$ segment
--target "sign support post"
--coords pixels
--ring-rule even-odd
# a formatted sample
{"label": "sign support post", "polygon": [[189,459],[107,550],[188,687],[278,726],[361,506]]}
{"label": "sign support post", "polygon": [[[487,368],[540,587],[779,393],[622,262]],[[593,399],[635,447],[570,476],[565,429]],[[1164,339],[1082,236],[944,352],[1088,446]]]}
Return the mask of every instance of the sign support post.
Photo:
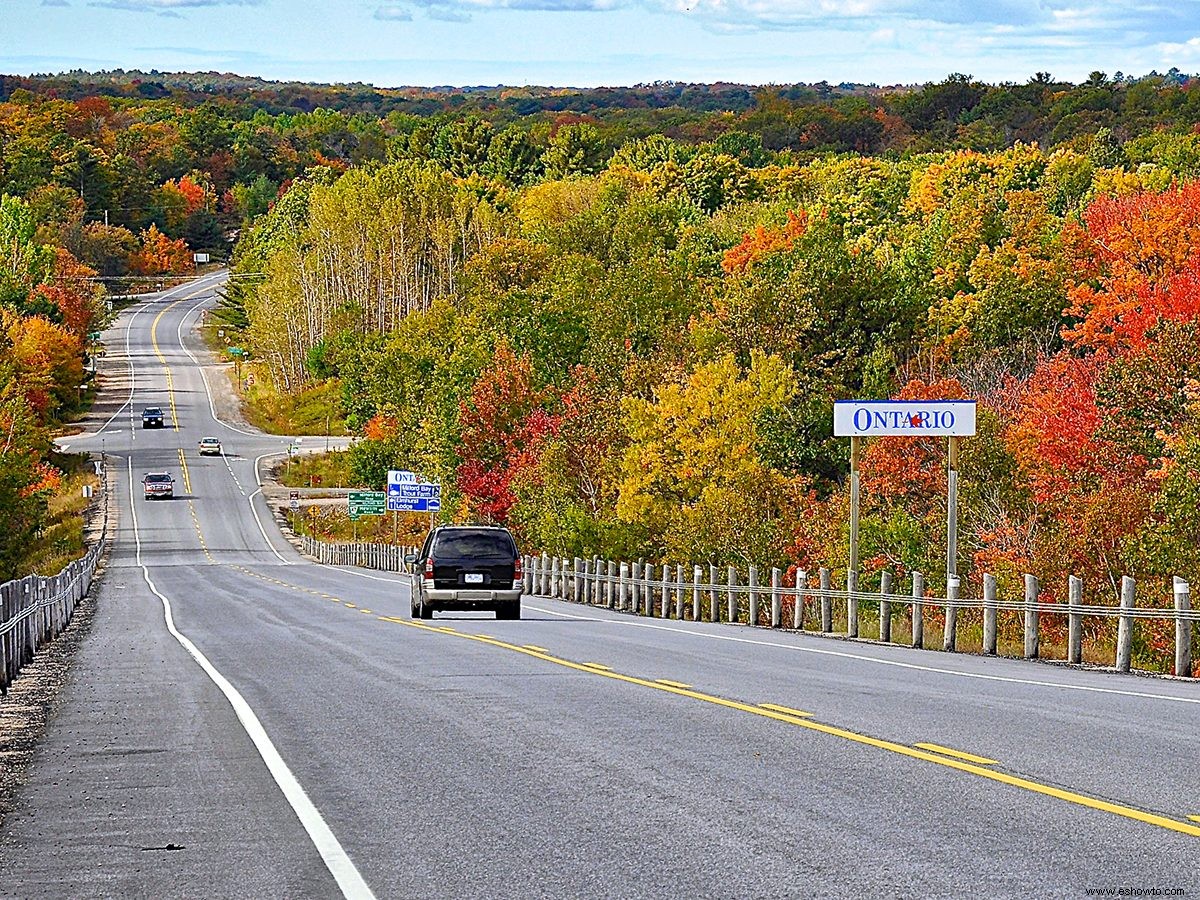
{"label": "sign support post", "polygon": [[859,468],[861,448],[861,438],[857,436],[851,436],[850,459],[850,558],[849,565],[851,571],[858,573],[859,557],[859,526],[860,504],[860,477]]}
{"label": "sign support post", "polygon": [[953,435],[948,438],[948,454],[947,538],[946,575],[948,582],[957,576],[958,475],[958,437]]}

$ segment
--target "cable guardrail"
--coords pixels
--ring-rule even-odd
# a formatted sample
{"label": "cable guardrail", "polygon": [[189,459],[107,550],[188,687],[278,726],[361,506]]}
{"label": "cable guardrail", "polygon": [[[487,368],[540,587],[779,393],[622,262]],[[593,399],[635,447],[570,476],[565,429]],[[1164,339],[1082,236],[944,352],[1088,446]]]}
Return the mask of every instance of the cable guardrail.
{"label": "cable guardrail", "polygon": [[[1189,583],[1174,578],[1174,608],[1134,606],[1135,580],[1127,576],[1121,580],[1119,604],[1082,603],[1082,583],[1072,576],[1068,602],[1051,602],[1040,598],[1037,579],[1026,574],[1024,598],[1000,597],[993,576],[984,575],[984,596],[958,596],[960,580],[952,578],[945,596],[926,590],[923,573],[912,572],[913,591],[904,594],[891,590],[891,573],[880,574],[880,591],[833,587],[831,568],[794,572],[795,583],[787,585],[780,569],[771,570],[769,580],[760,583],[756,567],[748,567],[746,582],[734,566],[722,567],[673,565],[540,555],[521,558],[525,593],[649,616],[791,629],[821,635],[860,638],[860,611],[878,606],[878,641],[893,643],[893,619],[901,609],[909,610],[912,647],[928,647],[926,611],[944,614],[928,625],[942,627],[940,647],[950,652],[959,650],[959,611],[982,611],[984,655],[998,655],[1000,614],[1023,615],[1023,657],[1041,658],[1042,617],[1065,616],[1069,623],[1066,662],[1082,663],[1083,620],[1087,617],[1117,620],[1114,668],[1130,672],[1135,621],[1155,620],[1175,623],[1175,673],[1192,674],[1192,647],[1200,610],[1191,606]],[[411,573],[403,558],[417,547],[325,542],[306,535],[302,540],[305,554],[327,565],[352,565]],[[833,629],[839,619],[845,631]]]}
{"label": "cable guardrail", "polygon": [[89,592],[100,560],[107,546],[109,511],[109,497],[106,485],[107,474],[102,463],[98,472],[101,480],[100,521],[99,536],[82,557],[73,561],[57,574],[52,576],[32,575],[0,584],[0,695],[5,695],[20,671],[44,646],[56,638],[68,625],[79,603]]}

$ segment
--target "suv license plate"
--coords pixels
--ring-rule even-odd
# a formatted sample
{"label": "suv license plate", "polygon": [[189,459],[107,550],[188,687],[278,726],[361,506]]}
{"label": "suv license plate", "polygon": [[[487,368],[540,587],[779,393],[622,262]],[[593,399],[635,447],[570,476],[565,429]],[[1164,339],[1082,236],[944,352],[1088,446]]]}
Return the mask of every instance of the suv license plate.
{"label": "suv license plate", "polygon": [[479,573],[466,573],[464,576],[464,583],[469,584],[482,584],[484,580],[483,574]]}

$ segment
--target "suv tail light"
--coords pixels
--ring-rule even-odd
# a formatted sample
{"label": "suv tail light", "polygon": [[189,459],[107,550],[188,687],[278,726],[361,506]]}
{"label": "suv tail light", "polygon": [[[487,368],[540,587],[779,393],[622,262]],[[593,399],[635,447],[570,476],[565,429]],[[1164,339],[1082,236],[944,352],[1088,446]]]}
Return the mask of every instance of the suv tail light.
{"label": "suv tail light", "polygon": [[424,576],[425,580],[432,580],[434,577],[434,561],[431,555],[427,558],[425,567]]}
{"label": "suv tail light", "polygon": [[521,581],[523,578],[523,563],[521,557],[518,556],[515,561],[514,566],[514,572],[513,577],[514,581]]}

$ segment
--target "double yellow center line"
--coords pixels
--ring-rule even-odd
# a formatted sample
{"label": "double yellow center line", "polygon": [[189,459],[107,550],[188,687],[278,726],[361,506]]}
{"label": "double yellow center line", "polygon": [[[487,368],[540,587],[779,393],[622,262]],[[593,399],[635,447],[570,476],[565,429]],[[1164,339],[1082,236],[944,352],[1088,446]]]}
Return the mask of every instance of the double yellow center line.
{"label": "double yellow center line", "polygon": [[1195,837],[1200,837],[1200,817],[1187,817],[1192,821],[1184,821],[1061,788],[990,768],[997,761],[934,744],[919,744],[911,746],[873,737],[813,720],[811,713],[770,703],[754,705],[698,691],[678,682],[646,679],[619,673],[597,663],[580,663],[554,656],[538,648],[513,644],[490,637],[461,632],[445,626],[436,627],[401,618],[379,616],[381,620],[400,624],[432,633],[453,636],[521,654],[572,670],[739,711],[954,770],[1073,804]]}

